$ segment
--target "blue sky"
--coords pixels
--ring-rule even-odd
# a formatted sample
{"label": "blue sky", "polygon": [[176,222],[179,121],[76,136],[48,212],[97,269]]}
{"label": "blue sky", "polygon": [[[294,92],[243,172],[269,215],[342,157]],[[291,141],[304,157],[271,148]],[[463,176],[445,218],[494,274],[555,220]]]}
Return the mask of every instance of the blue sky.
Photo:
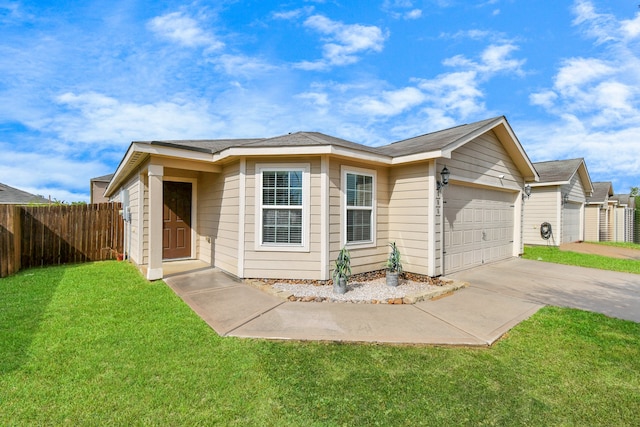
{"label": "blue sky", "polygon": [[613,181],[615,191],[623,193],[640,184],[640,12],[638,1],[604,0],[548,1],[492,0],[473,2],[458,0],[195,1],[187,3],[126,0],[67,2],[0,1],[0,182],[26,191],[67,202],[89,200],[89,178],[113,173],[132,140],[267,137],[303,130],[320,132],[373,146],[504,114],[533,162],[584,157],[593,181]]}

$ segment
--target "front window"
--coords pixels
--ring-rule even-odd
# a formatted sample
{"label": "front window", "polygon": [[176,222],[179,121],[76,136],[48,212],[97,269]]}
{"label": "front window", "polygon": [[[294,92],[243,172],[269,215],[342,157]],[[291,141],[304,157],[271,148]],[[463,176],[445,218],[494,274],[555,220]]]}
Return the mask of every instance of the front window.
{"label": "front window", "polygon": [[262,243],[289,244],[302,244],[303,211],[303,194],[302,171],[262,171]]}
{"label": "front window", "polygon": [[345,231],[346,243],[368,243],[373,242],[374,238],[373,234],[374,230],[374,200],[375,196],[374,187],[374,176],[370,174],[351,172],[346,172],[344,176],[345,180],[346,212]]}
{"label": "front window", "polygon": [[256,164],[255,177],[256,189],[255,218],[255,249],[259,251],[309,251],[310,195],[310,165],[303,163],[286,163],[268,164]]}

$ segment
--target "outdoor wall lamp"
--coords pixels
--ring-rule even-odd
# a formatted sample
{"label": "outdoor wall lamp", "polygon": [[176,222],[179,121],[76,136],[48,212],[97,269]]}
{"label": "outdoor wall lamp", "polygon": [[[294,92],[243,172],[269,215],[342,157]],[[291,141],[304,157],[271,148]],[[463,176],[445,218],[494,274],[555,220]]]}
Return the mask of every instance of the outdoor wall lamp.
{"label": "outdoor wall lamp", "polygon": [[569,194],[565,193],[562,196],[562,205],[564,205],[568,203],[569,199]]}
{"label": "outdoor wall lamp", "polygon": [[528,184],[527,183],[524,187],[524,194],[528,200],[531,194],[531,186]]}
{"label": "outdoor wall lamp", "polygon": [[448,185],[450,173],[446,166],[445,165],[440,173],[441,177],[441,181],[437,181],[437,190],[439,191],[441,190]]}

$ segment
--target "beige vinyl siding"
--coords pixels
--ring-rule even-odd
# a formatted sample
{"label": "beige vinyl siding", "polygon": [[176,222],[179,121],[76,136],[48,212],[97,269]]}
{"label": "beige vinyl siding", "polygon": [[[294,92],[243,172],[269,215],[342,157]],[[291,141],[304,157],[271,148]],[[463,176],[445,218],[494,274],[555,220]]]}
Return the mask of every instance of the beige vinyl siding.
{"label": "beige vinyl siding", "polygon": [[213,191],[217,183],[217,181],[221,179],[219,174],[207,173],[201,173],[198,180],[198,213],[197,236],[197,258],[214,266],[214,253],[213,249],[215,241],[215,237],[218,233],[219,220],[219,203],[215,197],[220,195]]}
{"label": "beige vinyl siding", "polygon": [[[321,158],[317,156],[302,159],[296,158],[248,158],[246,164],[246,194],[244,254],[245,258],[244,269],[244,277],[251,278],[270,278],[303,279],[319,280],[321,276],[320,266],[321,262],[321,242],[320,229],[321,213],[320,180]],[[257,192],[259,185],[255,178],[257,164],[269,164],[284,168],[288,163],[295,169],[297,165],[308,164],[310,168],[310,177],[309,236],[303,236],[304,240],[309,239],[309,251],[291,250],[271,250],[263,248],[256,249],[256,242],[261,238],[256,233],[256,224],[260,224],[256,214],[256,204],[260,202]]]}
{"label": "beige vinyl siding", "polygon": [[329,249],[329,269],[332,270],[338,253],[342,246],[342,229],[345,225],[342,216],[342,196],[343,184],[341,180],[343,167],[372,171],[376,171],[376,205],[374,222],[376,243],[374,247],[358,248],[350,248],[352,270],[354,274],[383,269],[388,252],[389,218],[389,196],[388,169],[383,167],[373,167],[367,164],[356,162],[347,162],[331,158],[329,166]]}
{"label": "beige vinyl siding", "polygon": [[141,236],[142,242],[142,265],[148,265],[149,259],[149,178],[147,169],[145,168],[140,176],[142,183],[142,189],[143,193],[142,198],[143,202],[142,219],[142,232]]}
{"label": "beige vinyl siding", "polygon": [[206,208],[206,221],[212,221],[204,228],[213,233],[213,245],[211,249],[215,267],[235,275],[238,273],[238,234],[239,178],[239,161],[224,167],[221,174],[214,178],[208,192],[205,203]]}
{"label": "beige vinyl siding", "polygon": [[[129,209],[131,216],[131,223],[125,227],[125,246],[124,250],[135,264],[140,264],[140,259],[141,230],[139,226],[140,210],[140,179],[138,175],[133,175],[130,179],[121,186],[121,190],[129,190]],[[122,202],[121,197],[121,193],[120,191],[115,195],[118,202]]]}
{"label": "beige vinyl siding", "polygon": [[615,210],[615,226],[613,240],[617,242],[625,242],[626,217],[625,212],[625,208],[621,206],[617,206]]}
{"label": "beige vinyl siding", "polygon": [[561,190],[561,194],[569,194],[569,200],[571,201],[584,203],[586,201],[586,197],[584,187],[580,178],[579,173],[576,172],[568,184],[562,185]]}
{"label": "beige vinyl siding", "polygon": [[[560,243],[561,230],[558,219],[559,215],[558,208],[559,202],[558,197],[558,186],[550,186],[546,187],[533,187],[530,198],[525,200],[523,209],[524,213],[523,237],[525,244],[536,245],[545,245],[549,244],[556,245]],[[548,240],[544,240],[540,234],[540,227],[543,222],[548,222],[552,227],[553,236]]]}
{"label": "beige vinyl siding", "polygon": [[[500,142],[493,131],[484,134],[454,151],[450,160],[442,159],[439,163],[446,165],[452,175],[450,179],[493,187],[519,189],[523,187],[523,177],[509,155]],[[441,171],[442,165],[438,164],[437,175]],[[504,175],[504,179],[499,179],[499,175]]]}
{"label": "beige vinyl siding", "polygon": [[[438,162],[436,173],[438,179],[443,166],[445,164],[451,173],[450,180],[454,184],[477,188],[484,192],[490,198],[495,196],[492,191],[497,190],[504,193],[497,198],[509,201],[508,207],[511,212],[506,224],[512,228],[509,232],[510,238],[511,256],[520,254],[522,245],[522,201],[519,196],[524,185],[524,179],[520,171],[494,132],[490,131],[457,149],[453,152],[450,160],[443,159]],[[443,193],[443,209],[446,209],[447,187]],[[499,259],[493,255],[485,259]],[[506,249],[506,244],[501,250]]]}
{"label": "beige vinyl siding", "polygon": [[427,275],[428,271],[429,255],[428,245],[429,233],[428,227],[429,213],[428,193],[429,185],[429,164],[425,162],[414,164],[391,169],[389,176],[389,204],[388,213],[389,219],[388,226],[390,243],[395,241],[400,251],[404,271]]}
{"label": "beige vinyl siding", "polygon": [[585,206],[585,225],[584,229],[585,237],[585,241],[599,241],[600,239],[599,233],[600,223],[599,224],[600,216],[600,206]]}

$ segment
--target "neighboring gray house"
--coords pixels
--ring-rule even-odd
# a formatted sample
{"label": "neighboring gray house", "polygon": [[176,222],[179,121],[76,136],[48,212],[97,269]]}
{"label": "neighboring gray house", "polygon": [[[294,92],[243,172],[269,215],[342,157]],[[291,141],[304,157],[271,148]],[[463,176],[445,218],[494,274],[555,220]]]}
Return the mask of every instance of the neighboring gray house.
{"label": "neighboring gray house", "polygon": [[392,241],[398,243],[405,271],[432,276],[436,276],[519,255],[522,251],[522,198],[524,183],[537,181],[538,175],[505,117],[501,116],[401,141],[377,148],[314,132],[300,132],[269,138],[216,140],[140,141],[131,143],[104,194],[112,200],[123,202],[126,243],[129,259],[138,265],[150,281],[164,277],[163,264],[177,259],[198,259],[238,277],[330,280],[333,262],[342,246],[351,251],[353,273],[382,270]]}
{"label": "neighboring gray house", "polygon": [[104,195],[106,189],[114,174],[110,174],[90,179],[90,203],[94,204],[97,203],[105,203],[110,200]]}
{"label": "neighboring gray house", "polygon": [[44,197],[32,194],[4,184],[0,183],[0,204],[47,204],[51,202]]}
{"label": "neighboring gray house", "polygon": [[[583,158],[574,159],[539,162],[533,164],[540,177],[539,182],[531,182],[531,196],[525,200],[523,236],[524,244],[539,245],[551,245],[558,246],[562,243],[566,243],[584,240],[584,216],[586,199],[593,193],[593,186]],[[545,240],[543,229],[550,225],[550,233]]]}

